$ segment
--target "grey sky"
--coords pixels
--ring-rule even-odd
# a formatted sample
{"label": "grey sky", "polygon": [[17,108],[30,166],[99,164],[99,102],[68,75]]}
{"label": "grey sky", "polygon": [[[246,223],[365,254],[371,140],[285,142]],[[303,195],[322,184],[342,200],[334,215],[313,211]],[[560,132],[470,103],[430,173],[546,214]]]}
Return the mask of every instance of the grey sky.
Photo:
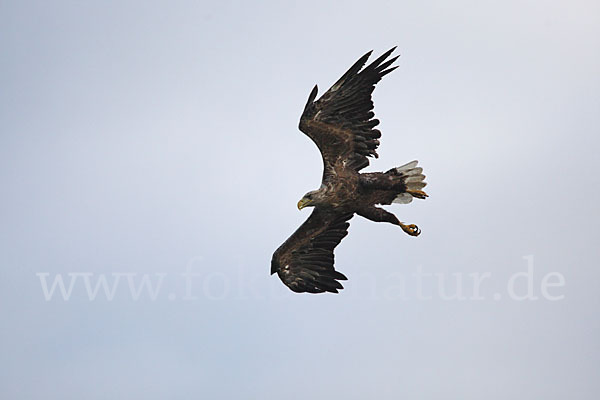
{"label": "grey sky", "polygon": [[[8,399],[276,399],[333,398],[426,399],[596,399],[600,392],[598,202],[600,103],[600,6],[594,1],[295,2],[47,2],[0,2],[0,304],[3,324],[0,330],[0,397]],[[322,93],[360,56],[372,48],[378,54],[397,44],[400,67],[381,82],[375,92],[375,108],[383,135],[379,155],[368,170],[384,170],[418,158],[428,177],[430,199],[391,209],[401,220],[419,225],[424,233],[415,240],[394,227],[353,218],[349,234],[336,251],[336,266],[350,278],[340,295],[295,295],[268,273],[271,254],[310,213],[296,211],[297,199],[320,184],[321,164],[318,150],[297,128],[299,115],[315,82]],[[154,302],[147,293],[133,301],[124,276],[114,298],[89,301],[81,279],[67,302],[58,295],[46,302],[38,273],[49,273],[48,280],[74,272],[99,274],[167,274]],[[441,274],[449,293],[456,291],[453,274],[463,274],[465,301],[440,299],[436,275],[422,285],[430,300],[420,299],[414,273]],[[507,283],[514,274],[526,271],[532,255],[536,301],[509,299]],[[565,299],[551,302],[541,295],[541,281],[552,271],[564,276],[565,285],[548,291]],[[473,300],[470,274],[491,274],[481,287],[482,300]],[[195,272],[193,299],[185,299],[183,271]],[[522,278],[513,287],[521,295],[527,290]]]}

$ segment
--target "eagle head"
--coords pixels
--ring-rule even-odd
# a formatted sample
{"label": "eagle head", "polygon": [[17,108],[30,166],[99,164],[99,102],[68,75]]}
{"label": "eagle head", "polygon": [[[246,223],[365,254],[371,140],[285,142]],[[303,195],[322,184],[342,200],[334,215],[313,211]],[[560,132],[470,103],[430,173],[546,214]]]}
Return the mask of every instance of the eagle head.
{"label": "eagle head", "polygon": [[305,207],[318,205],[318,204],[322,203],[323,198],[323,194],[321,190],[317,190],[306,193],[300,200],[297,205],[299,210],[300,210]]}

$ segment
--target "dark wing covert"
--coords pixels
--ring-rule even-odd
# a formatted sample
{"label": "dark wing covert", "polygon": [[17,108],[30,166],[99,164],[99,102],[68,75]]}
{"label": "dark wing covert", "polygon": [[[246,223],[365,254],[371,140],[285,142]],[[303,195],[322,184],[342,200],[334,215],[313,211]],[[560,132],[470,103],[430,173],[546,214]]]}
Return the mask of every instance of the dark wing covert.
{"label": "dark wing covert", "polygon": [[283,283],[295,292],[303,292],[316,293],[329,292],[336,293],[344,287],[338,281],[347,279],[344,275],[334,269],[334,249],[348,233],[349,221],[353,217],[352,213],[341,214],[325,212],[315,208],[309,218],[274,252],[271,264],[271,273],[277,273]]}
{"label": "dark wing covert", "polygon": [[372,95],[376,84],[387,74],[398,67],[389,67],[399,56],[386,60],[396,48],[394,47],[361,70],[372,52],[368,52],[363,56],[320,98],[315,102],[318,89],[316,85],[312,91],[300,120],[299,128],[316,143],[322,154],[324,165],[323,181],[337,168],[349,168],[358,171],[369,165],[368,157],[378,157],[376,152],[382,132],[373,128],[380,123],[374,117]]}

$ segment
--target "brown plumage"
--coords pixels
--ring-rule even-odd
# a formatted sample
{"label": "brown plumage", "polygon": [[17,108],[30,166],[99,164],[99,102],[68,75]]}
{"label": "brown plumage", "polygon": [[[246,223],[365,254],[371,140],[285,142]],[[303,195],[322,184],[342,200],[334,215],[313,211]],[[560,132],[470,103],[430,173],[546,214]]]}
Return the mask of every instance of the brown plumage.
{"label": "brown plumage", "polygon": [[271,264],[271,273],[277,273],[281,280],[293,291],[314,293],[331,292],[336,293],[343,288],[339,280],[347,280],[345,276],[334,269],[334,249],[348,233],[349,221],[355,213],[376,222],[387,222],[400,226],[404,231],[413,236],[419,235],[420,231],[416,226],[403,224],[392,214],[375,205],[380,204],[409,203],[413,197],[424,199],[427,195],[421,189],[426,185],[422,171],[415,161],[385,172],[363,173],[358,172],[370,164],[367,157],[378,157],[376,150],[379,145],[380,131],[374,128],[380,123],[374,116],[371,96],[376,84],[385,75],[397,68],[391,66],[398,56],[388,59],[395,47],[385,53],[363,69],[371,51],[364,55],[316,102],[317,86],[312,90],[300,120],[299,128],[316,143],[322,155],[324,167],[321,188],[308,193],[298,202],[298,208],[313,206],[314,210],[307,220],[274,252]]}

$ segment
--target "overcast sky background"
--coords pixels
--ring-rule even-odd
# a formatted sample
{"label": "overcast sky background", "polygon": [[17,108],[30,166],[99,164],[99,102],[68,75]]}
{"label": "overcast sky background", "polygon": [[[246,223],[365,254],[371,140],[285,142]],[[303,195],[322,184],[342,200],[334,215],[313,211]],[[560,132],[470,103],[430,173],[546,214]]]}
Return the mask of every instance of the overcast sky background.
{"label": "overcast sky background", "polygon": [[[600,72],[600,5],[597,1],[258,2],[140,1],[0,1],[0,314],[0,397],[7,399],[306,399],[542,399],[597,399],[600,393],[599,196]],[[413,239],[394,226],[353,218],[348,236],[336,250],[336,267],[350,278],[340,295],[296,295],[269,273],[271,254],[310,214],[295,207],[303,193],[318,188],[322,165],[317,148],[297,129],[299,116],[315,82],[323,92],[359,57],[371,48],[378,54],[397,44],[400,67],[380,83],[373,97],[383,136],[378,158],[368,170],[385,170],[418,158],[427,175],[429,199],[390,208],[402,221],[419,224],[423,235]],[[73,272],[98,274],[145,273],[156,283],[159,273],[167,274],[155,301],[146,293],[133,301],[124,277],[111,302],[101,293],[91,302],[80,279],[67,302],[58,294],[46,302],[38,273],[65,276]],[[532,264],[535,301],[509,299],[508,280]],[[449,294],[456,291],[455,274],[462,274],[466,300],[443,300],[437,276],[426,279],[420,299],[413,273],[439,273]],[[552,271],[563,275],[565,286],[548,289],[562,300],[550,301],[541,295],[541,281]],[[472,300],[471,273],[491,274],[481,287],[482,300]],[[192,280],[193,299],[184,300],[186,267],[199,275]],[[522,275],[513,287],[521,296],[528,288]]]}

